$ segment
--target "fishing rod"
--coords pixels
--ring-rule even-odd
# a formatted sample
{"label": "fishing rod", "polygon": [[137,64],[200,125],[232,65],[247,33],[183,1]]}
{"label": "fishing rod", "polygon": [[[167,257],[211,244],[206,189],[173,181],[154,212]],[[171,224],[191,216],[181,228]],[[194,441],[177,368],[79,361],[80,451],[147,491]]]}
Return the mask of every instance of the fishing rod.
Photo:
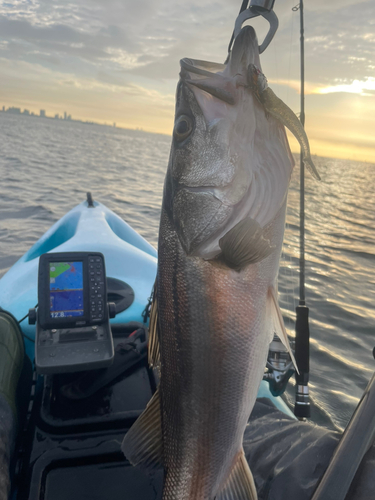
{"label": "fishing rod", "polygon": [[[310,418],[310,408],[308,383],[309,379],[309,327],[308,320],[309,310],[306,305],[305,298],[305,207],[304,203],[305,189],[305,174],[302,149],[301,151],[300,162],[300,285],[299,304],[296,309],[296,323],[295,356],[299,371],[296,375],[296,392],[294,413],[300,419]],[[289,379],[293,373],[291,358],[278,337],[274,336],[273,342],[271,343],[267,363],[268,372],[264,374],[264,379],[268,381],[271,393],[275,396],[279,396],[284,392]],[[275,0],[243,0],[240,11],[235,23],[235,27],[228,48],[228,59],[234,39],[238,36],[244,22],[260,15],[269,22],[270,28],[264,40],[259,47],[259,53],[263,52],[268,46],[272,40],[278,27],[278,19],[273,10]],[[304,33],[303,0],[291,10],[295,11],[300,10],[301,54],[301,107],[300,120],[303,127],[305,122],[304,99]]]}
{"label": "fishing rod", "polygon": [[[299,280],[299,304],[296,308],[295,349],[295,355],[296,361],[299,371],[295,373],[296,385],[296,389],[294,413],[296,417],[303,420],[310,417],[311,413],[310,409],[309,392],[308,381],[309,383],[309,348],[310,340],[309,323],[308,319],[309,315],[309,310],[306,305],[305,292],[305,169],[303,159],[303,154],[301,149],[300,158],[300,256],[299,263],[300,267]],[[303,128],[305,124],[304,71],[304,11],[303,0],[300,0],[299,4],[292,8],[293,11],[300,11],[300,74],[301,86],[300,97],[300,120]]]}

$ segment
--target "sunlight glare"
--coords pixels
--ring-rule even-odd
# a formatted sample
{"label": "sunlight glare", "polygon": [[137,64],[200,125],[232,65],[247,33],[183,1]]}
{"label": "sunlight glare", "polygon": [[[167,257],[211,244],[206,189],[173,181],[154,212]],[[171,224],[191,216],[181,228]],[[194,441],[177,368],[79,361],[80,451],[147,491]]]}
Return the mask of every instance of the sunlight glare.
{"label": "sunlight glare", "polygon": [[370,96],[374,95],[375,91],[375,77],[368,77],[365,81],[355,80],[350,84],[341,84],[328,87],[324,87],[316,89],[314,93],[325,94],[337,92],[343,92],[359,94],[365,96]]}

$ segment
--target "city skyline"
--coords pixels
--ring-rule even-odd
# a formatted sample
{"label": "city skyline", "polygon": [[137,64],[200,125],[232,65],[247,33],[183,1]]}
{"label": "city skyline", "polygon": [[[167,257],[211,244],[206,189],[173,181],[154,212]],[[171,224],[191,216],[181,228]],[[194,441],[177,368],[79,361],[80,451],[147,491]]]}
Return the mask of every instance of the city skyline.
{"label": "city skyline", "polygon": [[[241,2],[209,1],[204,3],[192,0],[188,3],[178,0],[171,5],[167,0],[134,2],[127,0],[77,0],[74,5],[58,1],[52,4],[46,0],[11,0],[0,5],[0,59],[1,67],[0,92],[3,101],[18,107],[33,110],[48,109],[61,116],[67,110],[77,120],[101,123],[117,123],[119,127],[171,134],[173,127],[175,92],[180,69],[179,60],[185,57],[221,62],[225,59],[228,43]],[[373,59],[375,51],[375,5],[373,0],[330,0],[305,1],[306,130],[313,154],[375,162],[375,65]],[[296,0],[275,0],[274,9],[279,18],[279,29],[269,48],[261,55],[262,68],[271,88],[295,113],[299,113],[299,13],[292,10]],[[251,22],[262,41],[268,27],[264,19]],[[298,143],[289,135],[292,151],[299,152]]]}
{"label": "city skyline", "polygon": [[78,122],[80,123],[91,124],[109,126],[116,127],[116,123],[114,122],[111,124],[106,123],[102,123],[86,120],[73,119],[71,115],[64,111],[63,115],[59,115],[57,112],[54,116],[49,116],[46,110],[42,109],[39,110],[39,115],[37,112],[31,111],[25,108],[22,112],[22,109],[14,106],[10,106],[6,109],[5,104],[0,111],[1,112],[18,115],[28,116],[37,118],[56,119],[66,121]]}
{"label": "city skyline", "polygon": [[40,109],[39,111],[39,115],[38,113],[25,108],[24,108],[23,112],[21,108],[14,106],[8,106],[7,110],[5,105],[4,104],[1,111],[4,112],[14,114],[21,114],[26,116],[30,116],[46,118],[50,118],[66,120],[72,120],[72,118],[70,114],[69,116],[65,110],[64,112],[64,116],[57,113],[53,116],[49,116],[45,113],[47,113],[45,109]]}

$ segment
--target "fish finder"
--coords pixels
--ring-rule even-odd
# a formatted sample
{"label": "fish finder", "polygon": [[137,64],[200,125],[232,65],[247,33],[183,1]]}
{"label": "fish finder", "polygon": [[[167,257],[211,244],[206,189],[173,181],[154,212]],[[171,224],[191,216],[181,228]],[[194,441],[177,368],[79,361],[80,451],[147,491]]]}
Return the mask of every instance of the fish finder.
{"label": "fish finder", "polygon": [[29,320],[35,317],[36,323],[35,361],[37,371],[44,374],[73,372],[106,367],[112,363],[114,356],[113,340],[108,318],[115,316],[115,304],[107,303],[107,292],[104,256],[97,252],[69,252],[67,253],[49,253],[40,255],[38,279],[38,309],[37,314],[31,310]]}

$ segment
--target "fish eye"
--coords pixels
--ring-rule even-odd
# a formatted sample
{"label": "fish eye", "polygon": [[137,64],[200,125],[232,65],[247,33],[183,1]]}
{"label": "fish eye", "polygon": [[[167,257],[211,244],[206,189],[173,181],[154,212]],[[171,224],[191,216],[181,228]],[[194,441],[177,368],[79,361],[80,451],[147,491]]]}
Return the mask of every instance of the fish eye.
{"label": "fish eye", "polygon": [[174,130],[173,133],[176,140],[180,142],[187,138],[191,133],[193,128],[193,125],[192,120],[189,116],[185,115],[180,115],[177,119],[174,126]]}

